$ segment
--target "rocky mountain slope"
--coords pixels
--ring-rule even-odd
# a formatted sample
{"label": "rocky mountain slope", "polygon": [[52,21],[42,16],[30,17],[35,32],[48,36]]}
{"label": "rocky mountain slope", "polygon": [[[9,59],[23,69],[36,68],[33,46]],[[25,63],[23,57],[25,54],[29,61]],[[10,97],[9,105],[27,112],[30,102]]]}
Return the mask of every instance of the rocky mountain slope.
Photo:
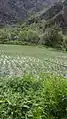
{"label": "rocky mountain slope", "polygon": [[42,12],[37,16],[36,16],[34,20],[34,16],[32,19],[28,20],[28,22],[29,24],[37,21],[42,21],[43,20],[47,23],[48,23],[49,26],[50,24],[53,25],[51,24],[55,25],[56,24],[61,27],[65,29],[66,28],[67,30],[67,0],[65,0],[63,1],[57,2],[52,5],[47,9]]}
{"label": "rocky mountain slope", "polygon": [[67,0],[64,0],[64,1],[57,3],[52,6],[50,7],[52,8],[50,8],[44,13],[40,16],[41,19],[50,20],[56,23],[58,23],[58,24],[63,26],[63,25],[67,26]]}
{"label": "rocky mountain slope", "polygon": [[59,0],[0,0],[0,23],[1,25],[6,24],[10,24],[17,21],[27,19],[25,18],[29,18],[27,17],[31,15],[30,14],[34,13],[32,12],[37,12],[44,8],[49,6],[50,5],[51,5],[55,2]]}

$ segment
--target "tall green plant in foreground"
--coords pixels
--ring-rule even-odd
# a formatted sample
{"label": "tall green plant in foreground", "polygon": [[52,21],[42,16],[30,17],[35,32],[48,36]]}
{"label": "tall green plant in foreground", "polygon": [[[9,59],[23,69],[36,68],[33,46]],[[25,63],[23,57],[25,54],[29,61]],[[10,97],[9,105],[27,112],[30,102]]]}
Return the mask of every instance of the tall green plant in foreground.
{"label": "tall green plant in foreground", "polygon": [[65,79],[62,77],[56,77],[52,75],[46,74],[42,74],[44,75],[39,76],[39,78],[37,79],[30,75],[26,75],[20,78],[0,78],[0,118],[3,119],[66,119],[67,117],[67,79]]}

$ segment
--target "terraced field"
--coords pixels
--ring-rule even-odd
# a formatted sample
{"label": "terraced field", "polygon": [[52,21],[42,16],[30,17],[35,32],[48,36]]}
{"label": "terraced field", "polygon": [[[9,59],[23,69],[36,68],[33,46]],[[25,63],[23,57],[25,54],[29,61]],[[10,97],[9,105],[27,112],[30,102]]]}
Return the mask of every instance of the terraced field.
{"label": "terraced field", "polygon": [[14,76],[21,76],[25,74],[26,73],[30,74],[30,73],[35,76],[38,77],[39,77],[39,74],[44,73],[53,73],[57,75],[61,75],[66,77],[67,73],[67,55],[63,53],[54,51],[52,49],[50,50],[51,49],[42,48],[34,47],[18,46],[12,46],[4,45],[6,46],[2,45],[4,46],[0,46],[0,75],[1,77],[4,76],[2,77],[7,76],[11,77]]}

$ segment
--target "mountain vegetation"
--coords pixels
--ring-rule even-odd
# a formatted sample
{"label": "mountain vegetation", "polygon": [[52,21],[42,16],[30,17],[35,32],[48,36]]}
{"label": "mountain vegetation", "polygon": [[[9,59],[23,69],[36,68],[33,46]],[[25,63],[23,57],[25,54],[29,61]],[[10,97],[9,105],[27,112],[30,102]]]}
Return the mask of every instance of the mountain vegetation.
{"label": "mountain vegetation", "polygon": [[[0,19],[1,26],[0,33],[0,43],[7,44],[12,44],[29,45],[41,45],[49,47],[58,48],[58,49],[67,50],[67,38],[66,34],[67,28],[67,19],[66,15],[67,11],[67,4],[66,0],[57,2],[59,1],[45,0],[33,0],[32,2],[29,0],[25,1],[17,0],[18,1],[12,0],[6,0],[6,2],[3,0],[4,1],[0,1],[1,16]],[[11,26],[9,25],[12,24]],[[6,25],[5,27],[3,26]]]}

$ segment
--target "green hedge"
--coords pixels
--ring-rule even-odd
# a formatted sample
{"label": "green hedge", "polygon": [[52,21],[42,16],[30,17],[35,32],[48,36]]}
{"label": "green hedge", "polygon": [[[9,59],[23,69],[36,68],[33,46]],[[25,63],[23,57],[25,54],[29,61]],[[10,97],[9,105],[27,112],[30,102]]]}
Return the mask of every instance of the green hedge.
{"label": "green hedge", "polygon": [[42,74],[38,79],[30,75],[26,75],[20,78],[0,78],[0,119],[67,119],[67,79],[65,79],[62,77],[57,77],[52,75],[46,74]]}

